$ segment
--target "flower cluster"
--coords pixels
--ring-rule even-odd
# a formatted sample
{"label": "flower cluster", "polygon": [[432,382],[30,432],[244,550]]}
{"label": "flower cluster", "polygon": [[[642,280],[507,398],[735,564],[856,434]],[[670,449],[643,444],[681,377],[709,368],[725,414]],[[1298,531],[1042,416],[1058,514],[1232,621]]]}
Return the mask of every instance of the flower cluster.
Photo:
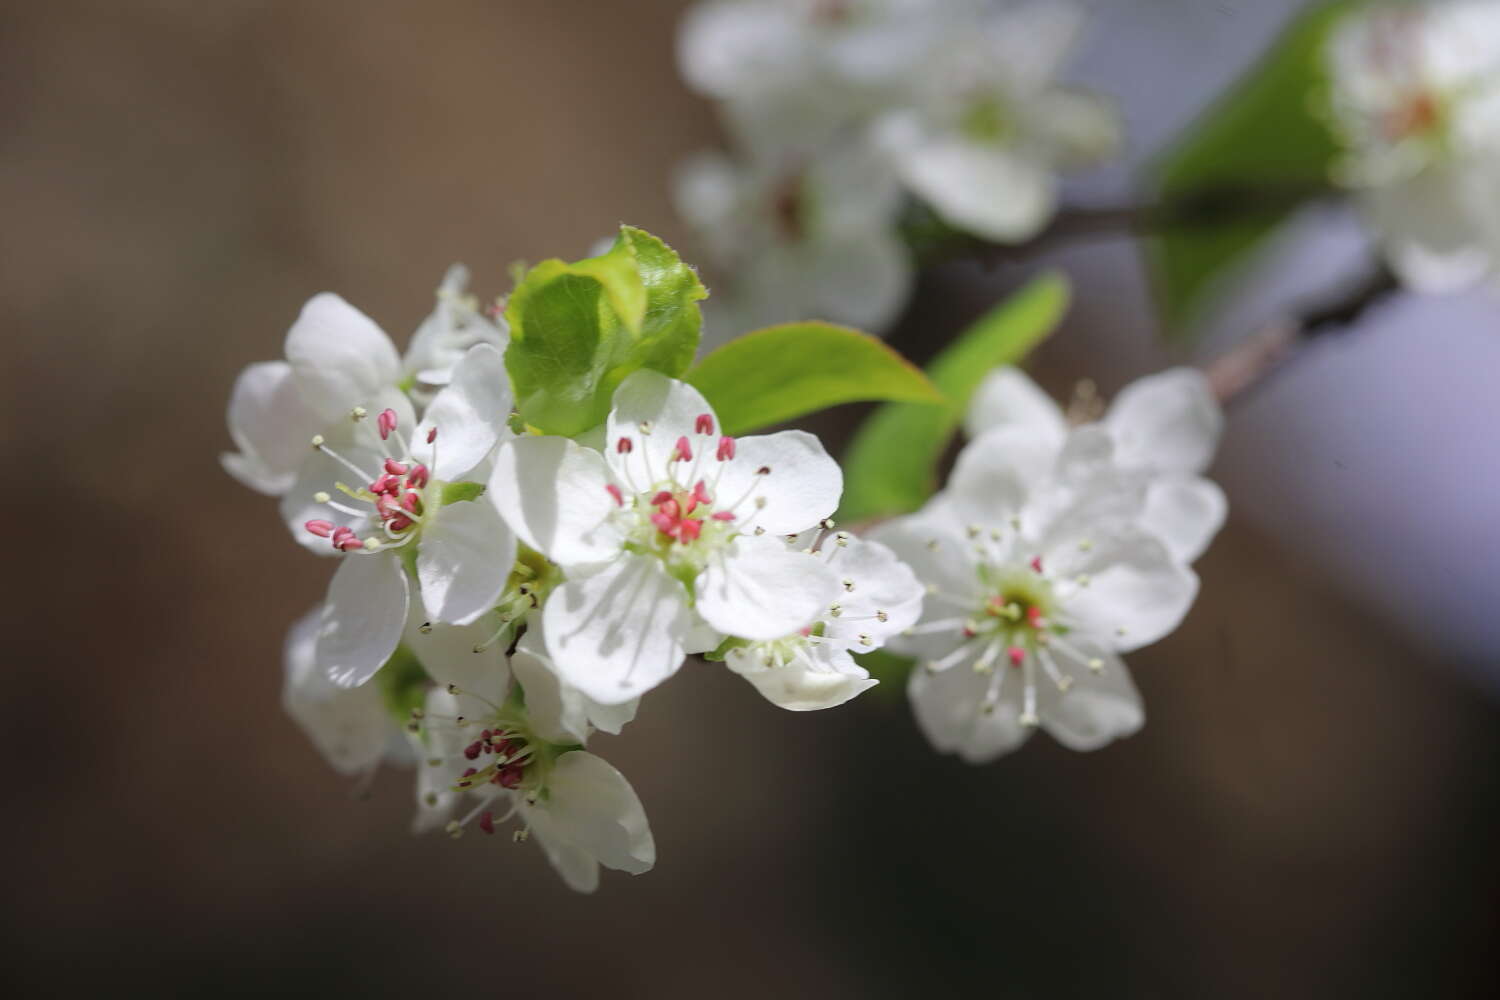
{"label": "flower cluster", "polygon": [[1500,278],[1500,60],[1500,5],[1490,0],[1453,0],[1428,4],[1389,4],[1356,11],[1341,22],[1328,47],[1333,122],[1346,151],[1337,177],[1360,194],[1364,208],[1392,266],[1405,285],[1419,291],[1451,291]]}
{"label": "flower cluster", "polygon": [[1069,748],[1087,751],[1134,732],[1145,722],[1142,701],[1119,654],[1153,643],[1176,628],[1197,594],[1197,579],[1190,566],[1222,524],[1227,504],[1218,488],[1202,476],[1215,450],[1223,417],[1201,373],[1178,368],[1129,385],[1100,419],[1072,426],[1061,410],[1018,370],[1004,368],[989,376],[970,408],[967,425],[973,439],[961,453],[947,485],[920,512],[882,524],[873,535],[910,563],[927,586],[926,609],[919,624],[891,640],[891,649],[919,658],[908,687],[918,723],[935,748],[975,763],[990,760],[1019,746],[1040,726]]}
{"label": "flower cluster", "polygon": [[511,333],[463,294],[461,270],[440,289],[438,309],[414,336],[404,362],[377,324],[334,295],[315,296],[287,334],[285,360],[250,366],[238,379],[228,413],[238,451],[223,460],[232,475],[275,496],[296,541],[337,563],[324,603],[291,629],[286,648],[285,706],[340,773],[367,776],[381,762],[413,763],[418,775],[418,829],[493,831],[514,819],[517,839],[534,837],[569,886],[591,892],[601,865],[635,874],[652,868],[656,850],[641,804],[625,777],[584,747],[595,731],[617,733],[634,718],[639,698],[673,675],[691,653],[723,662],[771,702],[797,712],[841,705],[876,683],[853,659],[917,622],[924,588],[888,548],[833,528],[843,475],[815,437],[797,430],[742,437],[725,434],[713,407],[687,383],[644,366],[618,380],[603,424],[571,437],[542,433],[521,417],[504,351]]}
{"label": "flower cluster", "polygon": [[1007,244],[1030,238],[1049,220],[1056,204],[1056,171],[1099,160],[1118,145],[1117,118],[1106,102],[1054,82],[1082,26],[1080,11],[1068,4],[1043,0],[1019,4],[972,0],[707,0],[689,11],[679,37],[679,63],[690,87],[720,102],[735,154],[700,156],[684,166],[676,189],[680,213],[699,231],[722,271],[735,277],[729,307],[737,328],[815,316],[880,331],[906,302],[913,262],[900,228],[905,202],[915,198],[949,227]]}

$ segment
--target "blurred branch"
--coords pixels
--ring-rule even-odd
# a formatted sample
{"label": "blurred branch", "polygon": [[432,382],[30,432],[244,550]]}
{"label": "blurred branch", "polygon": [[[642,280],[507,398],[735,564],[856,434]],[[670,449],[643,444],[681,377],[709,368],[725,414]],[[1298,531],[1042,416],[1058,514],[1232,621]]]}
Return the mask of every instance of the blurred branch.
{"label": "blurred branch", "polygon": [[1388,268],[1380,266],[1360,282],[1332,297],[1314,302],[1301,311],[1275,319],[1243,339],[1231,350],[1208,365],[1205,372],[1218,399],[1223,403],[1244,399],[1248,392],[1264,385],[1310,342],[1325,335],[1345,330],[1374,306],[1399,289],[1399,284]]}
{"label": "blurred branch", "polygon": [[1011,244],[993,242],[946,228],[908,231],[926,263],[968,258],[989,266],[1025,258],[1042,251],[1090,240],[1123,236],[1146,237],[1176,230],[1216,227],[1239,222],[1279,217],[1301,205],[1336,193],[1329,187],[1301,185],[1261,185],[1253,187],[1222,187],[1159,201],[1098,206],[1073,205],[1061,207],[1046,227],[1028,240]]}

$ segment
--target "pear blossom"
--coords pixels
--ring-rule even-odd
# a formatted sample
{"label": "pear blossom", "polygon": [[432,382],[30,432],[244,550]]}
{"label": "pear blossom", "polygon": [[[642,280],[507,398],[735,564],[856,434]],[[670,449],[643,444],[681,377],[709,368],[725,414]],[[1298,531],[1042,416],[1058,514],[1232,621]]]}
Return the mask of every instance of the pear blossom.
{"label": "pear blossom", "polygon": [[769,702],[793,711],[819,710],[843,704],[878,683],[851,656],[880,648],[889,638],[917,623],[925,589],[910,569],[884,545],[840,532],[818,531],[798,539],[793,545],[806,545],[839,575],[842,591],[811,625],[779,638],[734,645],[724,653],[724,664],[755,686]]}
{"label": "pear blossom", "polygon": [[942,49],[954,28],[973,18],[986,0],[718,0],[697,4],[685,15],[678,38],[678,61],[683,78],[693,90],[721,101],[732,137],[755,156],[825,143],[831,135],[854,130],[905,94]]}
{"label": "pear blossom", "polygon": [[655,846],[643,808],[629,781],[601,758],[580,748],[583,739],[567,709],[577,695],[562,688],[546,660],[529,651],[518,650],[509,665],[521,687],[510,686],[505,675],[459,659],[448,661],[433,674],[440,684],[429,692],[420,722],[423,758],[418,767],[418,811],[415,826],[418,831],[444,826],[455,837],[472,826],[489,835],[514,818],[520,822],[512,838],[521,842],[534,837],[559,875],[575,891],[592,892],[598,887],[600,865],[638,875],[655,864]]}
{"label": "pear blossom", "polygon": [[1346,151],[1335,177],[1357,193],[1393,270],[1407,287],[1424,292],[1454,291],[1500,278],[1500,5],[1490,0],[1454,0],[1450,2],[1374,6],[1349,13],[1336,28],[1328,47],[1333,123]]}
{"label": "pear blossom", "polygon": [[779,638],[811,624],[841,589],[838,575],[821,558],[790,548],[785,540],[819,523],[835,510],[842,488],[841,471],[813,436],[797,430],[740,438],[722,435],[713,410],[694,387],[643,369],[627,377],[616,390],[605,428],[603,453],[565,438],[533,435],[504,442],[497,451],[488,493],[517,537],[560,567],[567,579],[550,592],[541,613],[546,649],[562,680],[598,703],[612,706],[635,698],[675,673],[687,653],[714,650],[727,635],[753,641]]}
{"label": "pear blossom", "polygon": [[1038,0],[987,12],[953,34],[925,75],[921,86],[903,106],[893,106],[875,127],[881,144],[893,160],[905,185],[952,226],[996,242],[1018,242],[1033,236],[1051,218],[1057,202],[1057,171],[1094,163],[1111,153],[1119,144],[1119,122],[1115,110],[1099,97],[1056,85],[1054,80],[1072,49],[1083,22],[1079,8],[1053,0]]}
{"label": "pear blossom", "polygon": [[453,367],[470,347],[484,342],[502,351],[508,340],[507,332],[478,313],[476,302],[464,292],[468,272],[460,265],[452,266],[439,289],[437,307],[415,332],[404,360],[386,333],[371,319],[337,295],[323,292],[309,300],[288,332],[284,346],[285,360],[255,363],[247,367],[235,381],[226,419],[238,451],[220,456],[225,469],[244,484],[267,495],[281,495],[292,486],[309,438],[341,424],[356,407],[367,407],[406,388],[423,403],[451,379]]}
{"label": "pear blossom", "polygon": [[[1116,468],[1146,481],[1146,503],[1139,520],[1143,528],[1163,542],[1175,557],[1189,563],[1198,557],[1224,523],[1228,503],[1220,487],[1203,476],[1214,456],[1223,427],[1223,413],[1204,374],[1194,368],[1179,367],[1139,379],[1122,390],[1096,424],[1110,435]],[[974,395],[965,418],[965,430],[972,438],[999,427],[1013,427],[1055,447],[1061,447],[1068,434],[1068,420],[1062,409],[1018,368],[1002,367],[987,376]]]}
{"label": "pear blossom", "polygon": [[907,298],[915,272],[913,262],[895,227],[900,191],[894,172],[868,143],[852,141],[814,155],[756,159],[741,163],[719,154],[700,154],[679,170],[675,192],[679,214],[699,232],[718,271],[734,278],[723,296],[725,333],[737,333],[775,323],[817,318],[877,331],[888,327]]}
{"label": "pear blossom", "polygon": [[873,534],[913,567],[929,589],[921,622],[888,643],[893,650],[920,658],[908,686],[918,724],[934,747],[977,764],[1019,747],[1038,726],[1071,749],[1091,750],[1135,731],[1145,722],[1142,701],[1119,655],[1161,639],[1179,624],[1197,592],[1197,577],[1135,519],[1146,502],[1141,480],[1116,468],[1111,434],[1099,427],[1076,428],[1061,443],[1045,441],[1025,427],[1007,426],[983,434],[962,451],[947,488],[917,514],[887,522]]}
{"label": "pear blossom", "polygon": [[[398,396],[375,416],[360,410],[343,424],[338,442],[318,434],[293,486],[282,499],[282,511],[295,536],[315,551],[343,560],[331,582],[316,655],[320,666],[338,686],[351,687],[366,683],[388,658],[401,638],[410,605],[408,560],[424,605],[435,621],[466,626],[500,602],[515,561],[516,542],[479,483],[465,478],[486,461],[498,440],[509,435],[510,391],[500,352],[488,343],[472,346],[459,364],[450,385],[438,392],[419,423],[413,420],[411,406]],[[403,429],[415,425],[410,439]]]}

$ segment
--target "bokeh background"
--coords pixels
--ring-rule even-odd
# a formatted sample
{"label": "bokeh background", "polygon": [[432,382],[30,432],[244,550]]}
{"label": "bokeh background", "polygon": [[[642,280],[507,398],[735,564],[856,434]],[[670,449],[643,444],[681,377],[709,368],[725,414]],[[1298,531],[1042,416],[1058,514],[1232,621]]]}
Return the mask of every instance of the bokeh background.
{"label": "bokeh background", "polygon": [[[411,839],[409,775],[385,772],[364,796],[331,773],[279,707],[282,631],[321,595],[329,568],[290,543],[272,507],[218,470],[228,389],[242,364],[278,355],[283,332],[311,293],[336,289],[403,339],[425,314],[445,266],[467,261],[483,295],[505,291],[510,261],[580,255],[623,219],[679,241],[666,179],[681,156],[719,141],[712,110],[677,83],[671,44],[681,0],[506,2],[7,2],[0,4],[0,195],[5,211],[3,423],[8,655],[4,684],[3,983],[12,995],[273,993],[691,997],[989,995],[1000,996],[1494,996],[1500,872],[1493,843],[1500,784],[1495,672],[1495,306],[1479,300],[1391,306],[1236,408],[1218,470],[1233,500],[1230,524],[1200,565],[1204,595],[1179,633],[1130,659],[1151,714],[1142,734],[1094,755],[1072,755],[1042,739],[992,766],[973,769],[928,752],[895,689],[816,716],[781,713],[721,668],[688,665],[621,737],[599,739],[645,800],[661,852],[659,870],[637,879],[609,873],[595,898],[570,895],[533,847],[483,837]],[[1132,133],[1131,161],[1079,183],[1075,195],[1118,195],[1137,165],[1262,47],[1294,2],[1123,0],[1102,4],[1076,76],[1119,97]],[[957,263],[927,275],[893,342],[920,359],[1038,266],[1065,266],[1078,283],[1075,312],[1036,359],[1038,376],[1057,392],[1090,375],[1107,391],[1182,355],[1158,346],[1135,247],[1109,240],[989,271]],[[1358,258],[1358,233],[1346,218],[1317,218],[1272,261],[1264,292],[1229,312],[1209,354],[1329,262]],[[853,407],[816,425],[836,447],[861,413]]]}

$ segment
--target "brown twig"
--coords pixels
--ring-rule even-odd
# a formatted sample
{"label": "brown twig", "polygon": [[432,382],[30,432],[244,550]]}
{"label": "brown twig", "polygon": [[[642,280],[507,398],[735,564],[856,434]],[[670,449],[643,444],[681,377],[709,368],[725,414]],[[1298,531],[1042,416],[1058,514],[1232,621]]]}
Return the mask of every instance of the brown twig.
{"label": "brown twig", "polygon": [[1206,367],[1206,374],[1219,402],[1242,401],[1251,390],[1262,387],[1296,354],[1315,338],[1344,329],[1400,287],[1390,270],[1382,266],[1374,270],[1362,281],[1334,297],[1314,304],[1305,309],[1270,321]]}

